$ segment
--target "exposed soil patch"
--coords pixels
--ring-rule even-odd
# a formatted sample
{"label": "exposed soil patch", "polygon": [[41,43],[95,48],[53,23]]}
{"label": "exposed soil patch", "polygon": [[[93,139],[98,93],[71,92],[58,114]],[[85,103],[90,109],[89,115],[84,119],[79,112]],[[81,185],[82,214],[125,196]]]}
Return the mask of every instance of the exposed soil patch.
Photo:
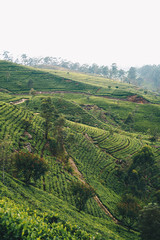
{"label": "exposed soil patch", "polygon": [[11,102],[9,103],[15,105],[20,104],[26,101],[27,100],[29,99],[23,99],[13,102]]}
{"label": "exposed soil patch", "polygon": [[101,87],[95,92],[97,93],[103,88]]}
{"label": "exposed soil patch", "polygon": [[66,80],[66,82],[72,82],[72,80]]}
{"label": "exposed soil patch", "polygon": [[30,152],[32,152],[31,144],[28,142],[24,148],[25,148]]}
{"label": "exposed soil patch", "polygon": [[148,101],[142,97],[137,95],[132,95],[134,96],[130,96],[126,99],[129,101],[138,103],[145,104],[149,103],[149,101]]}
{"label": "exposed soil patch", "polygon": [[27,132],[24,132],[24,135],[28,137],[30,139],[32,139],[32,135]]}
{"label": "exposed soil patch", "polygon": [[69,161],[70,165],[74,172],[74,175],[78,177],[77,178],[82,182],[85,183],[85,181],[82,174],[80,173],[77,167],[72,158],[69,158]]}
{"label": "exposed soil patch", "polygon": [[91,142],[93,142],[93,139],[91,137],[90,138],[86,132],[85,135],[84,135],[86,139],[90,141]]}
{"label": "exposed soil patch", "polygon": [[[130,96],[126,98],[117,98],[105,95],[99,95],[88,93],[81,92],[75,91],[37,91],[36,94],[48,94],[61,93],[65,93],[82,94],[88,96],[94,96],[106,98],[115,100],[126,101],[130,101],[143,104],[146,104],[151,103],[149,101],[145,99],[141,96],[136,95]],[[16,104],[23,103],[21,102],[28,100],[26,99],[21,99],[23,100],[13,102],[9,102],[12,104]],[[23,95],[21,94],[14,94],[17,95]],[[99,88],[97,92],[101,90]]]}
{"label": "exposed soil patch", "polygon": [[86,110],[90,110],[94,109],[97,110],[101,110],[101,108],[99,108],[99,107],[95,105],[85,104],[81,104],[81,108],[82,107]]}

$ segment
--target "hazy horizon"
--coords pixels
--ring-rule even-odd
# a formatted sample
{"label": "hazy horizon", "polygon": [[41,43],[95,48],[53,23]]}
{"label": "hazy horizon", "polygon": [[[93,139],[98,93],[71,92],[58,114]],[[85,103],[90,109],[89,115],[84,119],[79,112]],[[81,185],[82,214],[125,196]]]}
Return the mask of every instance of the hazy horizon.
{"label": "hazy horizon", "polygon": [[14,1],[6,0],[1,3],[1,15],[0,13],[1,27],[0,52],[7,50],[15,55],[19,55],[25,52],[28,56],[35,57],[39,56],[46,57],[44,56],[60,57],[69,61],[78,62],[81,64],[91,64],[95,63],[99,65],[105,65],[109,66],[113,63],[117,63],[120,68],[127,68],[131,66],[140,67],[147,64],[160,64],[159,60],[160,50],[159,46],[160,38],[158,30],[160,18],[159,11],[159,4],[158,0],[136,0],[132,1],[122,0],[84,0],[78,1],[70,0],[33,0],[24,1],[16,0]]}

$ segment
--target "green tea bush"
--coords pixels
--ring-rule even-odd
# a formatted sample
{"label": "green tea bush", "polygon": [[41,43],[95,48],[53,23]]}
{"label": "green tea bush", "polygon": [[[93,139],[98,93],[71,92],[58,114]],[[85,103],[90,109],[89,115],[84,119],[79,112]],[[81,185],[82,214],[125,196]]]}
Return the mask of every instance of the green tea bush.
{"label": "green tea bush", "polygon": [[39,214],[36,210],[32,211],[28,208],[24,211],[24,206],[17,205],[9,199],[3,198],[5,199],[0,200],[0,238],[4,240],[22,240],[20,239],[26,240],[55,239],[61,239],[72,240],[81,239],[86,240],[95,239],[91,235],[84,231],[79,229],[78,227],[67,223],[57,222],[58,217],[57,214],[49,214],[45,213]]}

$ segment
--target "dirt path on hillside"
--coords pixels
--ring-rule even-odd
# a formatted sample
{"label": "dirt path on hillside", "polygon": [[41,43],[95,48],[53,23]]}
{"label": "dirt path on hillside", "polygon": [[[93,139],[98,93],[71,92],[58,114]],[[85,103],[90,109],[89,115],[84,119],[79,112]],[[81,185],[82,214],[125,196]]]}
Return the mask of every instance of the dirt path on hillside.
{"label": "dirt path on hillside", "polygon": [[81,182],[85,183],[85,181],[82,174],[80,173],[75,163],[72,158],[69,158],[69,161],[70,165],[72,168],[74,172],[74,174]]}
{"label": "dirt path on hillside", "polygon": [[[74,174],[81,182],[85,184],[86,183],[84,178],[83,176],[79,171],[75,163],[72,158],[69,158],[69,161],[70,165],[72,168],[74,172]],[[118,223],[118,220],[115,218],[114,217],[109,211],[103,204],[100,200],[96,194],[94,197],[94,199],[100,207],[106,214],[107,215],[116,223]]]}
{"label": "dirt path on hillside", "polygon": [[27,100],[29,99],[22,99],[14,102],[10,102],[10,104],[15,105],[20,104],[26,101]]}
{"label": "dirt path on hillside", "polygon": [[[63,93],[80,94],[88,96],[93,96],[106,98],[111,99],[117,101],[126,101],[133,102],[139,104],[149,104],[150,102],[142,97],[139,96],[135,94],[135,95],[130,96],[126,98],[116,98],[105,95],[97,95],[97,94],[100,90],[99,88],[95,94],[94,94],[82,92],[66,91],[38,91],[36,92],[37,96],[39,94],[46,94]],[[23,101],[19,100],[21,101],[11,102],[13,104],[19,104],[23,102]],[[15,94],[15,95],[19,96],[17,95],[23,95],[21,94]],[[28,99],[21,99],[25,101]]]}
{"label": "dirt path on hillside", "polygon": [[107,215],[111,218],[112,218],[112,220],[116,223],[118,223],[118,220],[113,217],[113,216],[106,207],[105,207],[97,196],[94,197],[95,200],[101,208],[106,214]]}
{"label": "dirt path on hillside", "polygon": [[150,102],[142,97],[143,96],[138,96],[137,94],[130,96],[126,98],[116,98],[105,95],[96,95],[100,90],[102,88],[99,88],[96,93],[96,94],[87,93],[83,92],[65,91],[39,91],[35,93],[38,94],[47,94],[62,93],[80,94],[86,95],[93,96],[101,97],[115,100],[128,101],[137,103],[142,104],[149,104]]}

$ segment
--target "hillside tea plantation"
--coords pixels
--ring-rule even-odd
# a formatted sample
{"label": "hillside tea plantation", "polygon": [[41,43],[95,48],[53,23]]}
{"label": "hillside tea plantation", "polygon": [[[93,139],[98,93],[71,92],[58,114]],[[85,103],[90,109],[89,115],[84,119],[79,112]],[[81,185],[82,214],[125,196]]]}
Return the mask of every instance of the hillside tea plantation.
{"label": "hillside tea plantation", "polygon": [[[139,216],[146,208],[149,203],[159,206],[160,201],[160,103],[160,97],[154,98],[154,93],[144,94],[134,86],[98,76],[88,75],[72,72],[45,70],[27,67],[0,60],[0,192],[0,239],[63,239],[72,240],[77,239],[94,240],[141,240],[142,230]],[[36,169],[43,162],[46,169]],[[25,172],[29,173],[28,180]],[[25,162],[28,156],[29,160]]]}

